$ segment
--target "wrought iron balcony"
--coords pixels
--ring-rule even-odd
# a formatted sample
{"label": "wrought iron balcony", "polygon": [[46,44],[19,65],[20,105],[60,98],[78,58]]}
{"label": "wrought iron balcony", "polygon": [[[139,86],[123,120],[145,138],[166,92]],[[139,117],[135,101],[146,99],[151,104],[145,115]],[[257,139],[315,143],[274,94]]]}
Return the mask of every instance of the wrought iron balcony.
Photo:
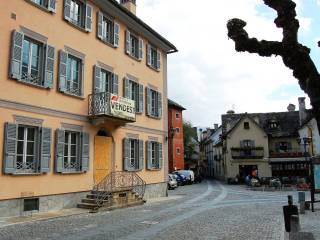
{"label": "wrought iron balcony", "polygon": [[231,154],[233,159],[262,159],[264,156],[264,148],[262,147],[242,147],[238,148],[234,147],[235,148],[231,148]]}
{"label": "wrought iron balcony", "polygon": [[311,155],[307,152],[305,153],[299,148],[292,148],[294,149],[280,150],[270,150],[270,158],[297,158],[308,157]]}
{"label": "wrought iron balcony", "polygon": [[106,92],[102,92],[100,93],[95,93],[90,95],[88,100],[89,104],[88,114],[90,119],[96,119],[101,118],[105,120],[110,120],[124,122],[124,123],[129,122],[136,122],[135,102],[133,100],[125,98]]}

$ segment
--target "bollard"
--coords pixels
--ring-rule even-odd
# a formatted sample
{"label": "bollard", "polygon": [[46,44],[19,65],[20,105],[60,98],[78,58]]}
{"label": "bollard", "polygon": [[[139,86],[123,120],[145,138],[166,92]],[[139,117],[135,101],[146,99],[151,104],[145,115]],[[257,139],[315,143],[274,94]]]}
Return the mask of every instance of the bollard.
{"label": "bollard", "polygon": [[300,227],[299,216],[297,215],[291,215],[290,222],[291,227],[291,231],[289,232],[295,233],[300,231]]}
{"label": "bollard", "polygon": [[[287,232],[291,232],[291,221],[293,218],[294,225],[294,230],[299,228],[299,216],[298,207],[295,205],[293,205],[293,199],[291,195],[289,195],[288,198],[288,206],[283,206],[283,211],[285,224],[285,228]],[[293,216],[295,217],[292,218],[292,215]]]}
{"label": "bollard", "polygon": [[300,213],[303,214],[305,213],[305,206],[306,208],[305,204],[306,206],[305,199],[305,192],[298,192],[298,201],[300,205]]}

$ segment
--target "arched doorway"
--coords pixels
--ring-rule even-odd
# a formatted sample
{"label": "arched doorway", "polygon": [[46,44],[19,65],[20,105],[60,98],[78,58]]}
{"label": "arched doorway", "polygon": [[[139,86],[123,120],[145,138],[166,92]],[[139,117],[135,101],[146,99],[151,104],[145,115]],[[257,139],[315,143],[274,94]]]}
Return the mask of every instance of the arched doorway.
{"label": "arched doorway", "polygon": [[94,180],[96,184],[100,182],[102,180],[111,172],[112,168],[112,158],[113,140],[110,131],[109,131],[105,129],[100,129],[95,137],[94,144]]}

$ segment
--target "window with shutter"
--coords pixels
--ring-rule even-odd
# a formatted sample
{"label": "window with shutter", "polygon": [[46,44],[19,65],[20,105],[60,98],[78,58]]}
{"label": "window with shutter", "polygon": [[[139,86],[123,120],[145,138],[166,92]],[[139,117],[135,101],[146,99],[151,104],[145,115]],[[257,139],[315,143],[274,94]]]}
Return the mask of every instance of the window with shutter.
{"label": "window with shutter", "polygon": [[161,169],[162,165],[162,144],[158,142],[154,141],[148,141],[146,145],[147,147],[147,169],[150,170],[156,170]]}
{"label": "window with shutter", "polygon": [[157,48],[150,44],[148,44],[147,47],[147,65],[153,69],[157,70],[158,71],[160,70],[161,54],[159,50],[157,50]]}
{"label": "window with shutter", "polygon": [[151,117],[160,118],[161,118],[162,114],[162,94],[152,89],[148,88],[146,89],[147,107],[147,115]]}
{"label": "window with shutter", "polygon": [[119,47],[120,33],[120,25],[107,15],[101,12],[98,12],[98,19],[97,23],[98,25],[97,30],[97,34],[98,38],[104,42],[109,44],[115,47]]}
{"label": "window with shutter", "polygon": [[51,151],[51,138],[52,140],[51,133],[51,129],[49,128],[42,128],[41,131],[41,140],[40,155],[41,153],[40,160],[40,170],[42,173],[46,173],[50,171],[50,167]]}
{"label": "window with shutter", "polygon": [[87,4],[86,5],[86,9],[85,24],[85,29],[87,32],[91,32],[92,28],[92,13],[93,9],[91,5]]}
{"label": "window with shutter", "polygon": [[127,30],[126,31],[126,52],[127,54],[135,59],[140,61],[142,59],[143,49],[143,40],[136,35],[131,32]]}
{"label": "window with shutter", "polygon": [[142,170],[143,166],[144,157],[143,154],[143,141],[141,140],[130,138],[125,138],[123,141],[123,148],[124,167],[123,167],[125,171],[135,171]]}
{"label": "window with shutter", "polygon": [[92,15],[93,9],[91,5],[87,4],[80,0],[64,0],[64,17],[68,22],[73,24],[85,30],[86,31],[90,32],[92,28]]}
{"label": "window with shutter", "polygon": [[29,1],[38,6],[42,9],[55,13],[56,11],[56,0],[29,0]]}

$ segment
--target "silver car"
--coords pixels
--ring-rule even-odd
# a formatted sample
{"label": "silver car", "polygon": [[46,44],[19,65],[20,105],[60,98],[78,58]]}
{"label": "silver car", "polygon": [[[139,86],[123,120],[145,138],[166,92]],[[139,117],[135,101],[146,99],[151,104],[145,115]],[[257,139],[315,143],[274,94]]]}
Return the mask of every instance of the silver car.
{"label": "silver car", "polygon": [[168,189],[171,190],[172,190],[178,187],[178,185],[177,181],[175,177],[176,176],[172,174],[168,174]]}

